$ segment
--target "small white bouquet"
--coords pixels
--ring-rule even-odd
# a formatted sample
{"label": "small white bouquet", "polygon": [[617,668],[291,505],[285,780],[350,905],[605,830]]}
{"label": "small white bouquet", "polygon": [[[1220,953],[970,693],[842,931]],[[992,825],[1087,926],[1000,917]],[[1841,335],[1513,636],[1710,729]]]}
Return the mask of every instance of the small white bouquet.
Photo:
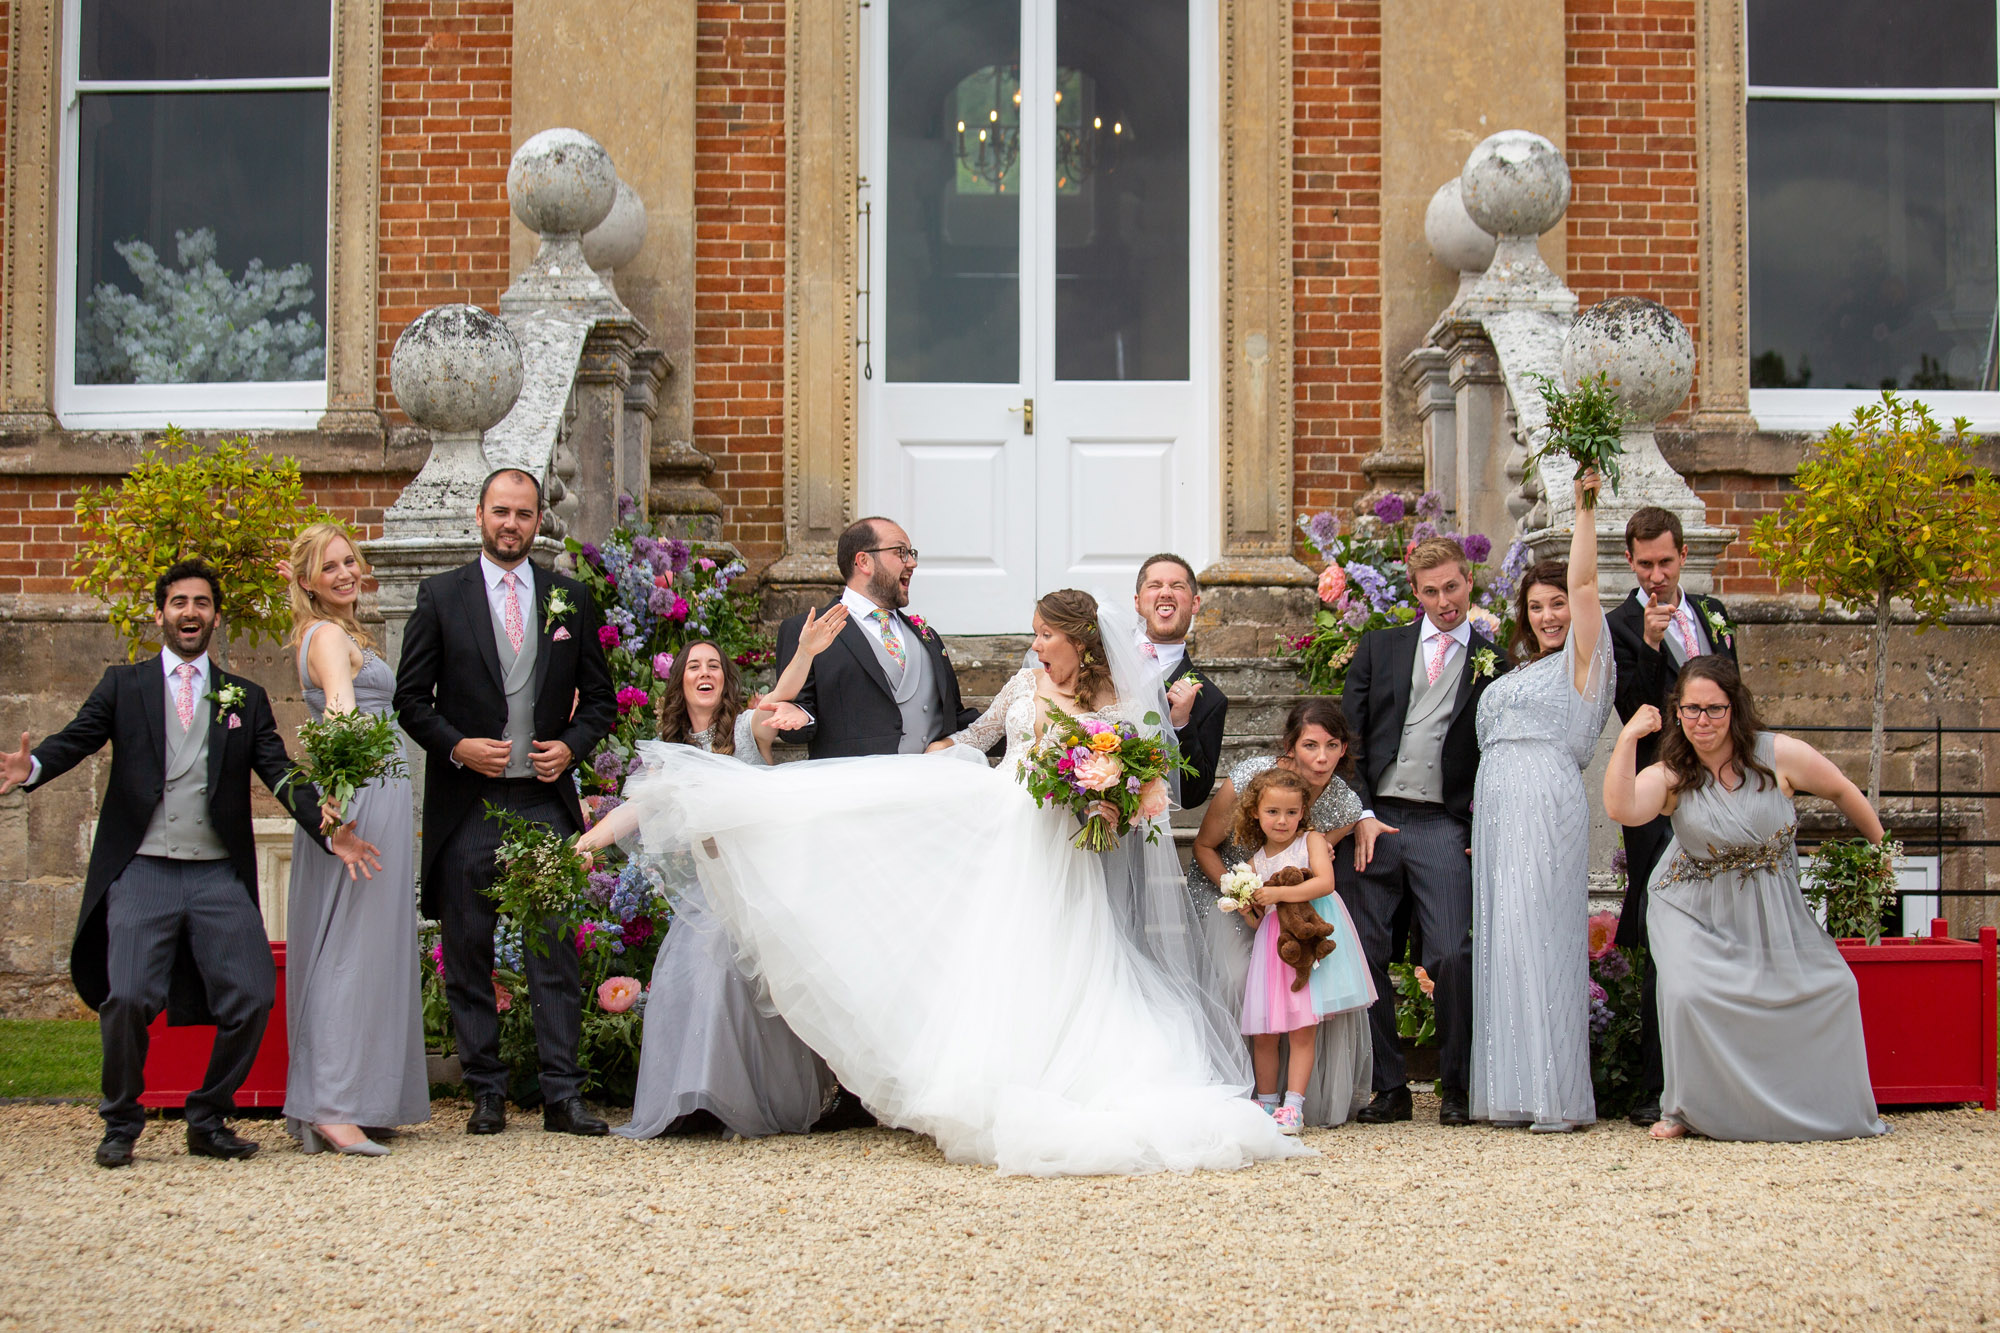
{"label": "small white bouquet", "polygon": [[1219,888],[1218,909],[1224,911],[1244,911],[1253,905],[1255,892],[1263,886],[1263,879],[1247,863],[1230,869],[1223,875]]}

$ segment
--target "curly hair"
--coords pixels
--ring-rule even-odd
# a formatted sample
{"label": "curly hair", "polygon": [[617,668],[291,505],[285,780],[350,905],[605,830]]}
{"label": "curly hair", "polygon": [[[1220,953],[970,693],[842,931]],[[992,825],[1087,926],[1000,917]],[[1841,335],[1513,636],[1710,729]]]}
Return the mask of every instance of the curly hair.
{"label": "curly hair", "polygon": [[1514,597],[1513,626],[1509,641],[1505,646],[1513,660],[1524,663],[1534,661],[1545,655],[1533,626],[1529,623],[1528,600],[1530,591],[1537,586],[1549,586],[1568,596],[1568,564],[1563,560],[1547,559],[1536,562],[1523,576]]}
{"label": "curly hair", "polygon": [[1674,793],[1697,791],[1714,778],[1681,727],[1678,712],[1690,681],[1707,680],[1723,692],[1731,708],[1728,733],[1733,763],[1747,780],[1754,773],[1760,787],[1779,784],[1775,772],[1757,757],[1755,740],[1764,727],[1753,700],[1743,683],[1737,665],[1721,655],[1702,655],[1689,660],[1680,670],[1667,712],[1658,753],[1660,762],[1668,769]]}
{"label": "curly hair", "polygon": [[295,650],[304,639],[304,633],[316,621],[325,620],[337,625],[364,650],[376,648],[376,642],[350,612],[338,612],[320,605],[305,585],[318,572],[334,540],[345,540],[356,557],[360,576],[366,578],[373,573],[352,533],[342,523],[318,522],[303,528],[292,541],[288,556],[293,572],[288,588],[288,598],[294,624],[287,643]]}
{"label": "curly hair", "polygon": [[1115,690],[1098,620],[1098,603],[1091,594],[1076,589],[1064,589],[1048,593],[1037,602],[1035,609],[1047,625],[1071,642],[1078,649],[1080,660],[1075,692],[1077,707],[1087,710],[1108,704],[1115,698]]}
{"label": "curly hair", "polygon": [[711,749],[718,754],[734,754],[734,725],[746,702],[739,672],[730,657],[712,640],[696,640],[683,647],[666,681],[658,709],[659,739],[668,743],[693,744],[685,688],[686,666],[689,654],[697,647],[706,646],[717,652],[722,665],[722,685],[716,714],[711,726]]}
{"label": "curly hair", "polygon": [[1267,841],[1257,814],[1263,794],[1274,789],[1292,790],[1299,794],[1302,814],[1301,831],[1306,827],[1303,817],[1311,805],[1311,792],[1305,779],[1295,771],[1274,765],[1253,777],[1238,801],[1234,819],[1233,838],[1238,846],[1249,851],[1260,850]]}

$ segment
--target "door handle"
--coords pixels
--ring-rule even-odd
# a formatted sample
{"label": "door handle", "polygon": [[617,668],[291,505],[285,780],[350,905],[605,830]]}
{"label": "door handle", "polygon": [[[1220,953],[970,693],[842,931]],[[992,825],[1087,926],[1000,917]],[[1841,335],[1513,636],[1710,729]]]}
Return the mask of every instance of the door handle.
{"label": "door handle", "polygon": [[1034,433],[1034,401],[1032,397],[1024,398],[1022,405],[1008,408],[1008,412],[1022,414],[1022,434],[1031,437]]}

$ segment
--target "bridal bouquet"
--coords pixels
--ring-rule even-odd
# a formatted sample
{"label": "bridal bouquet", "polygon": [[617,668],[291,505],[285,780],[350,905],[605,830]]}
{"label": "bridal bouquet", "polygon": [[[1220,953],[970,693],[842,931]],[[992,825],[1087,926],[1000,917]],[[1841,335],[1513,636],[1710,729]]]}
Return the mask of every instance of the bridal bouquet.
{"label": "bridal bouquet", "polygon": [[[301,755],[278,785],[280,792],[295,781],[309,781],[344,815],[356,792],[373,780],[406,775],[404,756],[394,714],[369,714],[356,709],[302,724],[298,731]],[[323,832],[339,826],[337,818],[324,826]]]}
{"label": "bridal bouquet", "polygon": [[[1574,391],[1565,393],[1549,375],[1533,375],[1547,414],[1547,434],[1528,459],[1531,469],[1551,455],[1568,456],[1580,474],[1594,468],[1616,491],[1621,479],[1623,408],[1604,371],[1582,380]],[[1595,504],[1596,486],[1585,487]]]}
{"label": "bridal bouquet", "polygon": [[[551,934],[560,939],[573,939],[589,914],[589,875],[573,840],[549,828],[489,804],[485,817],[499,821],[503,836],[495,855],[501,871],[485,891],[501,914],[513,921],[526,945],[538,954],[546,955]],[[553,929],[533,929],[533,923],[541,923]]]}
{"label": "bridal bouquet", "polygon": [[[1087,851],[1106,851],[1138,824],[1145,821],[1147,842],[1159,840],[1158,820],[1167,813],[1171,800],[1166,774],[1192,769],[1160,734],[1142,735],[1134,724],[1075,718],[1051,705],[1044,739],[1020,762],[1016,773],[1040,806],[1054,805],[1069,809],[1083,824],[1072,844]],[[1149,728],[1160,727],[1160,714],[1148,712],[1142,721]]]}
{"label": "bridal bouquet", "polygon": [[1248,864],[1242,864],[1230,869],[1223,876],[1219,885],[1218,909],[1225,911],[1244,911],[1254,905],[1254,895],[1263,885],[1264,881]]}

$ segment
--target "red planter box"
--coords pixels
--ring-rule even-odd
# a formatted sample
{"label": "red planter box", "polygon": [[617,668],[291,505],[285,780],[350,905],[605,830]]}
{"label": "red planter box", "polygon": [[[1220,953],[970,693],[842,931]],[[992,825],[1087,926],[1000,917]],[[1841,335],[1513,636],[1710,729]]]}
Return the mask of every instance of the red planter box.
{"label": "red planter box", "polygon": [[1977,943],[1948,939],[1945,920],[1936,919],[1930,938],[1886,937],[1873,947],[1858,939],[1839,939],[1838,946],[1857,979],[1871,1082],[1878,1105],[1978,1101],[1988,1110],[1996,1110],[1996,930],[1983,927]]}
{"label": "red planter box", "polygon": [[[202,1085],[217,1030],[212,1026],[169,1026],[163,1013],[150,1026],[142,1105],[151,1108],[183,1108],[187,1097]],[[275,1001],[259,1052],[247,1079],[234,1098],[239,1108],[281,1108],[285,1098],[289,1056],[286,1029],[286,945],[280,942],[270,944],[276,971]]]}

